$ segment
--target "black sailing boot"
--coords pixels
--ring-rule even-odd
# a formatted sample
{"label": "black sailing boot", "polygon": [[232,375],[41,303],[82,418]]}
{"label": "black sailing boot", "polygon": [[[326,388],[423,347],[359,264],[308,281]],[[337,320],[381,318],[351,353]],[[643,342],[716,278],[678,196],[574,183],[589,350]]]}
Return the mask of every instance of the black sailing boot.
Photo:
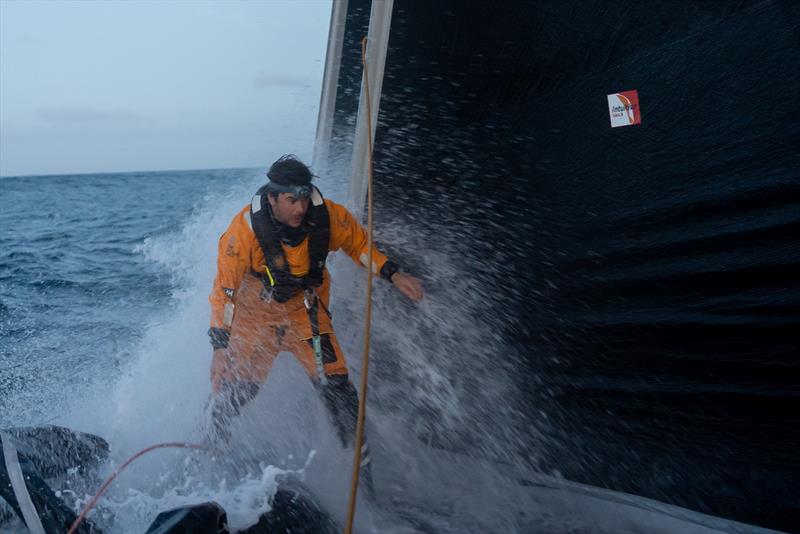
{"label": "black sailing boot", "polygon": [[[333,375],[327,377],[329,383],[322,387],[323,399],[332,419],[344,448],[353,447],[357,424],[358,412],[358,394],[355,387],[349,380],[348,375]],[[364,433],[360,457],[360,480],[370,499],[374,494],[374,490],[371,471],[371,458],[366,433]]]}

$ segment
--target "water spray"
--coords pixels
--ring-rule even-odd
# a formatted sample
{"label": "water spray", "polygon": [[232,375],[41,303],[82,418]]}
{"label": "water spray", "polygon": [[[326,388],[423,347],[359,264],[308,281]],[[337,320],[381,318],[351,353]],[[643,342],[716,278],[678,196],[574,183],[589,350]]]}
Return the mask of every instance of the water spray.
{"label": "water spray", "polygon": [[99,499],[105,492],[114,480],[127,466],[140,457],[154,450],[162,448],[202,449],[202,446],[194,444],[177,442],[171,443],[163,443],[150,446],[136,453],[127,460],[109,476],[89,502],[84,508],[68,530],[67,534],[74,534],[87,515],[94,507]]}

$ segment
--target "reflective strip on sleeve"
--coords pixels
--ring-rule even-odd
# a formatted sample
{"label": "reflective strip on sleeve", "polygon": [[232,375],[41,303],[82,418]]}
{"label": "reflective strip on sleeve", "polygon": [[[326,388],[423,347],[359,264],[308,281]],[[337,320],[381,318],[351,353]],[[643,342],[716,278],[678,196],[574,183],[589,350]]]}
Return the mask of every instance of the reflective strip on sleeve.
{"label": "reflective strip on sleeve", "polygon": [[4,461],[11,486],[26,525],[31,534],[46,534],[38,513],[32,501],[26,485],[19,461],[18,454],[11,437],[5,433],[0,433],[0,439],[2,439]]}
{"label": "reflective strip on sleeve", "polygon": [[253,230],[252,222],[251,218],[251,214],[249,212],[245,212],[244,217],[251,231]]}
{"label": "reflective strip on sleeve", "polygon": [[261,208],[261,196],[259,195],[254,195],[252,199],[251,204],[252,213],[257,213]]}
{"label": "reflective strip on sleeve", "polygon": [[[362,265],[366,267],[368,265],[368,261],[366,253],[362,253],[359,258],[362,263]],[[372,270],[374,274],[377,274],[379,270],[377,265],[373,260],[372,265]]]}
{"label": "reflective strip on sleeve", "polygon": [[223,321],[223,325],[226,327],[231,327],[232,323],[234,312],[235,307],[233,303],[228,302],[224,304]]}

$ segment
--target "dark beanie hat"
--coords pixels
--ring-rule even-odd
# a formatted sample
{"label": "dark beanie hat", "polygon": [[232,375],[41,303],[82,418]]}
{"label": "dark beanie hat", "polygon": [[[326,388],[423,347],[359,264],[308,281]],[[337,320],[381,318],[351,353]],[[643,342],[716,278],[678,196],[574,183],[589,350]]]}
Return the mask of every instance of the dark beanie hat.
{"label": "dark beanie hat", "polygon": [[312,176],[310,169],[293,155],[289,154],[281,157],[271,165],[267,173],[269,180],[277,184],[289,186],[299,186],[311,184]]}

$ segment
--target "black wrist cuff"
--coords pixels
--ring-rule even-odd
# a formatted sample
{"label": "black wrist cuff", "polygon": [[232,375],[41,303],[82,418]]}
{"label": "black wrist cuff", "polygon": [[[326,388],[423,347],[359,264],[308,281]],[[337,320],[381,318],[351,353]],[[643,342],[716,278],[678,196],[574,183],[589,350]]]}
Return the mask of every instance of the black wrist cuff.
{"label": "black wrist cuff", "polygon": [[380,271],[380,277],[390,282],[392,281],[392,277],[399,269],[399,265],[393,261],[389,259],[383,265]]}
{"label": "black wrist cuff", "polygon": [[208,330],[208,334],[210,338],[210,343],[214,349],[227,348],[229,343],[230,333],[227,329],[213,327]]}

